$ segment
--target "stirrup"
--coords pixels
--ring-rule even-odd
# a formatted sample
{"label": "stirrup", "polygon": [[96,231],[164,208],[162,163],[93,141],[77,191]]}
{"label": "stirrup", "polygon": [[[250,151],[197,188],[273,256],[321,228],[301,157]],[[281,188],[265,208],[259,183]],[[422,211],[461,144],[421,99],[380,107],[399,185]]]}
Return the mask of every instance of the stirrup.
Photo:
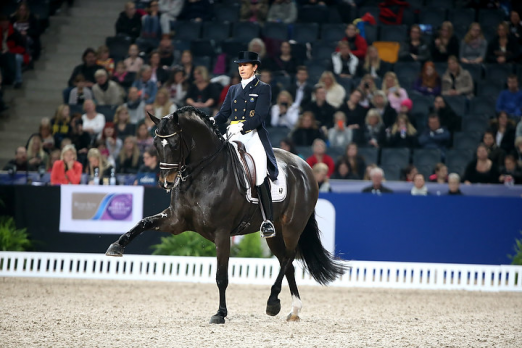
{"label": "stirrup", "polygon": [[270,220],[266,220],[261,224],[260,231],[261,237],[266,239],[267,238],[271,238],[275,236],[276,235],[276,231],[274,226],[272,222]]}

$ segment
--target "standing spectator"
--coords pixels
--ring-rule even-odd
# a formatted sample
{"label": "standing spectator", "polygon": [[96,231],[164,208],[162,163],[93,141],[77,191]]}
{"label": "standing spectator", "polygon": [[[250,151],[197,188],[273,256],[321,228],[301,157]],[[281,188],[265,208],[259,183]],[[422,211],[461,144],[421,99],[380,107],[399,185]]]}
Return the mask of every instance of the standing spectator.
{"label": "standing spectator", "polygon": [[365,122],[366,115],[368,110],[360,105],[360,101],[362,98],[363,93],[360,90],[356,89],[351,92],[351,93],[347,101],[340,106],[339,110],[345,114],[346,120],[346,125],[353,129],[362,128]]}
{"label": "standing spectator", "polygon": [[385,74],[387,72],[391,70],[392,64],[381,60],[379,54],[378,49],[372,45],[368,47],[367,54],[364,60],[364,64],[361,73],[364,74],[370,74],[374,78],[382,78]]}
{"label": "standing spectator", "polygon": [[448,177],[448,195],[462,195],[462,193],[459,187],[460,186],[460,182],[461,180],[459,175],[455,173],[451,173]]}
{"label": "standing spectator", "polygon": [[69,96],[69,104],[74,105],[81,105],[86,100],[90,100],[94,99],[93,93],[90,89],[86,87],[87,82],[82,74],[78,74],[74,80],[74,88],[70,91]]}
{"label": "standing spectator", "polygon": [[152,72],[152,68],[148,65],[144,65],[141,69],[139,78],[134,82],[132,86],[138,89],[138,93],[140,97],[144,102],[148,104],[152,104],[156,96],[157,91],[157,87],[156,83],[151,80]]}
{"label": "standing spectator", "polygon": [[491,131],[493,132],[496,144],[508,154],[514,150],[515,132],[515,126],[513,120],[510,120],[505,112],[500,112],[498,115],[496,120],[492,121],[491,127]]}
{"label": "standing spectator", "polygon": [[139,89],[135,87],[131,87],[129,90],[127,103],[123,104],[127,107],[129,113],[130,119],[130,123],[134,125],[145,119],[145,113],[144,109],[146,104],[140,97]]}
{"label": "standing spectator", "polygon": [[29,166],[36,169],[44,168],[46,172],[49,168],[49,157],[45,151],[44,152],[43,143],[40,134],[34,134],[30,139],[28,143],[27,150],[27,157]]}
{"label": "standing spectator", "polygon": [[518,79],[516,75],[513,74],[508,76],[507,83],[508,89],[503,91],[499,93],[496,104],[496,112],[505,112],[509,115],[518,117],[522,116],[522,91],[519,90]]}
{"label": "standing spectator", "polygon": [[382,184],[384,177],[384,173],[382,169],[377,167],[376,167],[372,169],[371,169],[369,174],[372,182],[372,185],[363,189],[362,192],[365,193],[371,193],[376,195],[380,195],[384,193],[392,193],[394,192],[390,189],[382,185]]}
{"label": "standing spectator", "polygon": [[382,86],[382,90],[386,95],[391,106],[394,109],[398,112],[400,111],[400,106],[403,100],[408,99],[408,94],[405,89],[401,88],[397,76],[394,72],[387,72],[384,77]]}
{"label": "standing spectator", "polygon": [[240,17],[240,21],[247,21],[260,23],[264,23],[267,18],[269,6],[268,0],[241,0]]}
{"label": "standing spectator", "polygon": [[214,14],[212,3],[208,0],[188,0],[184,2],[184,6],[178,18],[180,20],[199,22],[204,21],[209,21],[213,18]]}
{"label": "standing spectator", "polygon": [[311,111],[314,115],[320,127],[324,126],[327,128],[331,128],[333,125],[333,115],[336,109],[326,101],[326,92],[325,88],[321,85],[316,85],[314,89],[312,101],[303,107],[303,111]]}
{"label": "standing spectator", "polygon": [[497,34],[489,44],[487,50],[486,61],[490,63],[497,63],[499,64],[512,63],[518,59],[520,54],[519,49],[519,45],[517,39],[509,33],[509,26],[504,22],[500,22],[497,29]]}
{"label": "standing spectator", "polygon": [[449,131],[444,127],[440,125],[440,121],[438,115],[434,114],[430,114],[428,118],[428,127],[420,135],[418,141],[421,148],[427,148],[440,149],[444,153],[449,143],[451,137]]}
{"label": "standing spectator", "polygon": [[[174,68],[171,74],[170,80],[166,81],[164,86],[169,92],[169,97],[172,102],[178,106],[183,106],[186,95],[189,87],[188,82],[185,77],[184,70],[178,68]],[[236,82],[239,83],[239,81]]]}
{"label": "standing spectator", "polygon": [[142,58],[138,56],[139,54],[139,49],[137,45],[133,44],[129,46],[129,49],[128,53],[129,57],[124,60],[125,67],[127,72],[131,72],[135,73],[139,72],[142,67],[144,63]]}
{"label": "standing spectator", "polygon": [[93,93],[98,105],[121,105],[123,102],[124,93],[121,87],[115,82],[109,79],[108,75],[106,70],[100,68],[95,74],[95,78],[97,82],[92,88]]}
{"label": "standing spectator", "polygon": [[400,61],[407,62],[411,62],[418,61],[422,63],[430,59],[430,50],[428,45],[422,38],[422,33],[419,25],[415,24],[410,27],[410,39],[400,44],[400,48],[398,56]]}
{"label": "standing spectator", "polygon": [[160,87],[167,79],[169,74],[168,70],[167,70],[160,66],[160,56],[158,51],[153,51],[152,53],[151,51],[149,62],[152,70],[152,74],[151,79],[154,82]]}
{"label": "standing spectator", "polygon": [[[143,160],[144,164],[139,168],[134,185],[152,186],[156,186],[158,182],[160,172],[158,160],[157,156],[157,152],[154,147],[150,147],[146,149],[143,155]],[[153,178],[151,181],[151,176]]]}
{"label": "standing spectator", "polygon": [[83,105],[84,112],[86,113],[82,115],[83,126],[83,130],[91,135],[91,139],[94,139],[103,129],[105,125],[105,116],[102,114],[96,112],[95,103],[91,100],[86,100]]}
{"label": "standing spectator", "polygon": [[507,185],[511,185],[515,184],[518,185],[522,184],[522,169],[518,165],[513,155],[507,155],[504,160],[504,164],[502,168],[501,166],[500,173],[499,182]]}
{"label": "standing spectator", "polygon": [[117,136],[123,141],[127,136],[136,134],[135,125],[130,123],[130,117],[128,109],[125,104],[121,105],[116,109],[114,117],[114,123]]}
{"label": "standing spectator", "polygon": [[104,45],[103,45],[98,48],[96,64],[101,66],[106,70],[111,78],[113,74],[115,69],[115,64],[114,59],[110,58],[110,52],[108,47]]}
{"label": "standing spectator", "polygon": [[353,141],[353,132],[352,128],[346,126],[346,115],[341,111],[339,111],[334,114],[334,126],[328,130],[328,135],[329,145],[332,147],[345,147]]}
{"label": "standing spectator", "polygon": [[142,23],[141,21],[141,17],[136,11],[135,5],[132,1],[128,1],[125,6],[125,11],[121,12],[115,26],[116,26],[116,35],[123,35],[131,38],[133,41],[138,38],[141,32]]}
{"label": "standing spectator", "polygon": [[316,123],[313,113],[309,112],[304,112],[299,119],[297,123],[296,129],[292,132],[292,140],[296,146],[311,146],[315,139],[322,139],[324,136],[319,128]]}
{"label": "standing spectator", "polygon": [[69,79],[68,86],[73,88],[76,77],[81,74],[85,79],[85,86],[91,88],[96,82],[94,75],[96,71],[104,68],[96,63],[96,52],[91,48],[87,48],[84,52],[82,56],[83,63],[75,67]]}
{"label": "standing spectator", "polygon": [[445,184],[448,180],[448,170],[447,166],[442,163],[437,163],[434,169],[434,174],[430,175],[429,177],[429,181],[431,182],[435,182],[441,184]]}
{"label": "standing spectator", "polygon": [[428,194],[428,190],[425,184],[425,179],[423,175],[424,174],[417,173],[414,177],[413,181],[414,185],[411,190],[411,195],[414,196],[427,196]]}
{"label": "standing spectator", "polygon": [[267,21],[272,22],[280,22],[288,24],[296,22],[297,16],[297,7],[295,3],[291,0],[275,0],[269,8],[267,17]]}
{"label": "standing spectator", "polygon": [[52,185],[72,184],[76,185],[80,184],[81,180],[81,176],[83,171],[83,167],[81,163],[77,161],[77,154],[74,145],[66,145],[61,152],[60,160],[54,162],[52,167],[51,176],[50,180]]}
{"label": "standing spectator", "polygon": [[[149,7],[146,15],[142,16],[142,27],[140,37],[144,39],[150,39],[157,44],[161,38],[162,32],[160,23],[159,2],[154,0],[149,3]],[[166,33],[166,34],[170,33],[170,30]]]}
{"label": "standing spectator", "polygon": [[499,166],[504,163],[504,158],[506,154],[504,150],[497,145],[495,141],[495,133],[491,130],[487,130],[483,136],[483,143],[486,148],[488,152],[488,158],[493,161],[494,164]]}
{"label": "standing spectator", "polygon": [[273,72],[287,76],[292,76],[292,77],[296,74],[299,63],[296,57],[292,56],[291,46],[288,41],[282,41],[280,47],[280,54],[272,59],[270,66]]}
{"label": "standing spectator", "polygon": [[28,163],[27,158],[27,149],[23,146],[21,146],[16,149],[15,154],[15,158],[11,160],[4,166],[3,170],[6,171],[12,170],[16,172],[34,171],[36,169]]}
{"label": "standing spectator", "polygon": [[136,137],[128,136],[124,141],[123,147],[116,161],[116,171],[121,174],[136,174],[138,171],[142,161],[137,143]]}
{"label": "standing spectator", "polygon": [[102,185],[109,180],[113,167],[109,164],[104,156],[100,152],[97,148],[91,148],[87,154],[88,161],[88,165],[84,167],[85,173],[89,175],[89,185],[93,185],[96,169],[98,169],[99,184]]}
{"label": "standing spectator", "polygon": [[470,73],[459,65],[457,58],[454,56],[450,56],[448,59],[448,69],[444,74],[442,78],[442,95],[452,96],[463,95],[469,98],[473,97],[474,84]]}
{"label": "standing spectator", "polygon": [[358,180],[360,179],[355,173],[351,171],[349,164],[348,164],[345,160],[341,159],[336,163],[336,167],[334,172],[331,177],[331,179],[350,180]]}
{"label": "standing spectator", "polygon": [[365,39],[359,34],[357,27],[353,24],[349,22],[345,30],[345,37],[341,40],[349,42],[349,48],[351,53],[356,56],[359,60],[364,61],[367,51],[367,43]]}
{"label": "standing spectator", "polygon": [[461,127],[461,116],[457,115],[452,109],[451,106],[444,101],[443,97],[437,96],[434,100],[433,106],[430,109],[430,113],[434,113],[438,115],[441,125],[447,128],[451,132],[460,131]]}
{"label": "standing spectator", "polygon": [[337,52],[332,53],[329,69],[331,71],[338,77],[343,78],[351,78],[356,75],[359,64],[359,60],[356,56],[351,53],[349,45],[347,41],[339,41],[337,48],[339,48]]}
{"label": "standing spectator", "polygon": [[277,98],[277,103],[271,107],[271,125],[274,127],[286,127],[292,129],[295,125],[298,120],[299,116],[299,106],[293,102],[292,97],[289,92],[285,91],[281,91]]}
{"label": "standing spectator", "polygon": [[214,85],[210,83],[208,71],[204,66],[197,66],[194,71],[194,81],[187,93],[185,102],[186,104],[203,110],[206,114],[211,114],[211,110],[215,107],[219,98],[219,92]]}
{"label": "standing spectator", "polygon": [[328,177],[328,173],[329,169],[327,165],[323,163],[317,163],[312,167],[314,175],[319,188],[319,192],[331,192],[331,188]]}
{"label": "standing spectator", "polygon": [[400,148],[414,148],[416,144],[417,131],[410,122],[407,116],[403,114],[399,114],[395,122],[387,134],[387,144],[389,147]]}
{"label": "standing spectator", "polygon": [[376,109],[370,109],[367,114],[364,126],[358,130],[358,145],[365,147],[371,147],[378,148],[382,146],[385,140],[385,128],[379,113]]}
{"label": "standing spectator", "polygon": [[450,56],[459,56],[459,43],[456,37],[453,32],[453,24],[448,21],[444,21],[439,30],[438,35],[434,37],[432,44],[431,53],[431,57],[434,62],[446,62]]}
{"label": "standing spectator", "polygon": [[154,108],[154,115],[157,117],[162,117],[174,113],[177,109],[176,105],[171,102],[169,98],[169,92],[165,88],[161,88],[157,93],[153,104]]}
{"label": "standing spectator", "polygon": [[14,76],[13,80],[15,89],[21,88],[22,82],[22,64],[30,64],[30,57],[25,48],[26,42],[23,36],[13,26],[5,15],[0,15],[0,66],[4,66],[3,73],[5,75],[9,74]]}
{"label": "standing spectator", "polygon": [[65,104],[61,104],[57,109],[54,116],[51,121],[52,134],[55,140],[55,144],[60,144],[63,139],[69,137],[70,133],[70,109],[69,105]]}
{"label": "standing spectator", "polygon": [[365,108],[369,108],[374,95],[378,90],[375,83],[374,78],[369,74],[365,74],[361,79],[358,87],[356,88],[362,92],[362,97],[358,104]]}
{"label": "standing spectator", "polygon": [[163,34],[170,34],[171,32],[170,21],[176,21],[182,10],[184,4],[184,0],[159,0],[159,11],[161,14],[160,18],[161,30]]}
{"label": "standing spectator", "polygon": [[177,61],[175,54],[178,51],[175,51],[174,47],[171,40],[166,38],[163,38],[160,42],[159,44],[158,51],[160,58],[159,66],[163,67],[167,67],[168,68],[174,66]]}
{"label": "standing spectator", "polygon": [[460,62],[468,64],[479,64],[483,63],[485,58],[487,47],[487,42],[484,37],[479,23],[475,22],[470,25],[469,30],[461,42],[460,47]]}
{"label": "standing spectator", "polygon": [[311,100],[313,89],[313,87],[308,84],[308,80],[309,76],[306,66],[298,66],[297,69],[296,80],[295,84],[293,84],[289,87],[288,91],[291,95],[296,104],[300,106],[306,106]]}
{"label": "standing spectator", "polygon": [[435,69],[434,63],[428,60],[424,65],[421,73],[415,82],[413,89],[424,95],[431,95],[435,96],[440,95],[441,91],[441,80],[438,74]]}
{"label": "standing spectator", "polygon": [[11,16],[10,21],[13,26],[22,36],[25,39],[27,47],[31,53],[32,59],[36,61],[39,59],[41,51],[41,45],[40,38],[41,30],[38,24],[38,21],[35,15],[32,14],[26,2],[20,2],[17,9],[15,13]]}
{"label": "standing spectator", "polygon": [[520,18],[520,16],[518,12],[514,10],[513,9],[510,13],[509,28],[511,35],[513,35],[517,40],[519,44],[519,46],[522,45],[522,22]]}
{"label": "standing spectator", "polygon": [[335,168],[335,164],[333,159],[328,155],[326,153],[326,143],[321,139],[315,139],[312,146],[313,154],[305,160],[313,169],[315,164],[320,163],[325,163],[328,167],[328,171],[327,175],[330,176],[333,172]]}
{"label": "standing spectator", "polygon": [[466,184],[475,183],[487,183],[491,184],[499,182],[499,174],[497,164],[492,162],[488,157],[487,148],[482,144],[478,146],[476,153],[476,159],[473,160],[467,165],[463,179]]}
{"label": "standing spectator", "polygon": [[154,145],[153,144],[154,139],[151,135],[147,128],[147,125],[144,123],[142,123],[138,125],[136,133],[136,141],[138,149],[140,154],[143,155],[147,148],[148,148]]}
{"label": "standing spectator", "polygon": [[384,92],[379,90],[374,93],[371,103],[372,107],[376,109],[380,114],[386,128],[392,126],[396,120],[397,116],[397,111],[393,108],[391,106]]}
{"label": "standing spectator", "polygon": [[325,71],[321,76],[319,83],[323,86],[326,91],[326,98],[327,102],[335,108],[339,108],[345,98],[346,92],[344,88],[336,82],[334,75],[329,71]]}

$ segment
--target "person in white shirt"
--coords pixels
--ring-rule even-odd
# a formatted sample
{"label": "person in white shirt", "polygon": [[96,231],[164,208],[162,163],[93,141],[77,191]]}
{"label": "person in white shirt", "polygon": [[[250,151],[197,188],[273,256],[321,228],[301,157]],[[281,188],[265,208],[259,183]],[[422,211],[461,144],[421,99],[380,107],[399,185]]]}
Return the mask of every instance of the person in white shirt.
{"label": "person in white shirt", "polygon": [[82,115],[83,127],[84,131],[90,134],[92,138],[98,135],[103,129],[105,125],[105,116],[102,114],[96,112],[96,108],[94,102],[91,100],[85,100],[83,107],[85,114]]}
{"label": "person in white shirt", "polygon": [[288,91],[283,91],[279,93],[277,100],[277,104],[272,106],[271,113],[271,125],[274,127],[287,127],[293,129],[299,117],[299,105],[293,102],[292,97]]}

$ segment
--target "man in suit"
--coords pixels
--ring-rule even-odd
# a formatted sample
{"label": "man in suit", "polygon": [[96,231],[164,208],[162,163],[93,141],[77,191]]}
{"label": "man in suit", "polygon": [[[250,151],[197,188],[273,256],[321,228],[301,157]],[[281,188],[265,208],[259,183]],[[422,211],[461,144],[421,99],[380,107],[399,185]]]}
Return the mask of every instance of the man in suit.
{"label": "man in suit", "polygon": [[289,87],[288,91],[292,96],[294,102],[300,106],[308,104],[311,100],[312,93],[314,88],[308,84],[308,80],[309,76],[306,66],[298,66],[297,69],[296,79],[296,83]]}

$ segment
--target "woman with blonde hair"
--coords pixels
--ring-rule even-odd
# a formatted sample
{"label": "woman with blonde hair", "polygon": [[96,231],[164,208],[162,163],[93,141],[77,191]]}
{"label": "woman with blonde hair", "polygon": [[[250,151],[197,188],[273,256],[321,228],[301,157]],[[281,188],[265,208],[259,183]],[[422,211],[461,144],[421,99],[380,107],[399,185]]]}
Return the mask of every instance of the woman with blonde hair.
{"label": "woman with blonde hair", "polygon": [[331,192],[331,189],[328,176],[329,169],[327,165],[323,163],[316,163],[312,168],[314,176],[316,180],[319,187],[319,192]]}
{"label": "woman with blonde hair", "polygon": [[475,22],[470,25],[470,26],[468,31],[463,39],[460,44],[460,62],[468,64],[478,64],[483,63],[486,54],[487,46],[487,42],[483,34],[479,23]]}
{"label": "woman with blonde hair", "polygon": [[91,135],[91,137],[97,136],[103,129],[105,125],[105,116],[102,114],[96,112],[96,106],[92,100],[85,100],[83,106],[85,112],[82,116],[83,126],[83,130]]}
{"label": "woman with blonde hair", "polygon": [[136,126],[130,122],[130,115],[127,106],[124,104],[118,107],[115,112],[114,118],[113,120],[118,138],[124,140],[127,136],[135,134],[136,130]]}
{"label": "woman with blonde hair", "polygon": [[132,136],[128,136],[124,141],[123,147],[118,157],[116,165],[118,173],[125,174],[136,174],[138,171],[142,161],[137,143],[136,137]]}
{"label": "woman with blonde hair", "polygon": [[379,54],[378,49],[372,45],[368,47],[366,56],[365,58],[362,72],[365,74],[370,74],[374,78],[379,77],[383,77],[385,73],[391,70],[391,63],[386,62],[381,60]]}
{"label": "woman with blonde hair", "polygon": [[177,106],[170,101],[168,89],[164,88],[160,88],[157,93],[155,100],[153,104],[154,110],[154,115],[158,117],[162,117],[171,114],[177,110]]}
{"label": "woman with blonde hair", "polygon": [[433,62],[446,62],[449,57],[453,55],[456,56],[459,54],[459,44],[458,40],[454,34],[453,23],[446,21],[442,23],[438,33],[434,38],[432,44],[431,54]]}
{"label": "woman with blonde hair", "polygon": [[29,166],[35,168],[44,167],[46,171],[49,169],[49,157],[43,148],[43,143],[40,135],[35,133],[30,139],[28,143],[27,150],[27,159]]}
{"label": "woman with blonde hair", "polygon": [[110,53],[109,48],[105,45],[103,45],[98,48],[96,55],[97,55],[96,65],[97,64],[101,66],[108,72],[109,76],[112,76],[114,72],[115,67],[115,63],[113,58],[110,58]]}
{"label": "woman with blonde hair", "polygon": [[387,134],[389,147],[403,148],[405,147],[409,148],[413,148],[416,144],[416,140],[417,132],[405,114],[399,114],[389,133]]}
{"label": "woman with blonde hair", "polygon": [[502,22],[498,24],[497,31],[497,35],[491,41],[488,46],[486,56],[487,63],[503,64],[508,63],[512,63],[518,59],[520,55],[518,42],[515,37],[510,33],[508,24],[506,22]]}
{"label": "woman with blonde hair", "polygon": [[371,74],[367,73],[361,79],[359,85],[357,89],[362,92],[362,97],[359,103],[362,107],[368,108],[373,97],[373,96],[378,90],[376,86],[375,81]]}
{"label": "woman with blonde hair", "polygon": [[99,184],[103,184],[105,178],[108,179],[110,178],[113,167],[109,164],[107,160],[100,152],[97,148],[91,148],[87,154],[88,164],[85,168],[85,173],[89,175],[89,184],[94,184],[94,180],[96,173],[98,174]]}
{"label": "woman with blonde hair", "polygon": [[53,118],[51,119],[51,123],[52,133],[55,138],[55,142],[59,144],[63,138],[68,137],[70,132],[70,109],[69,105],[65,104],[58,105],[58,107]]}
{"label": "woman with blonde hair", "polygon": [[286,91],[281,91],[278,96],[276,104],[272,106],[271,113],[271,125],[274,127],[286,127],[292,129],[298,120],[299,114],[299,105],[293,101],[292,97],[290,93]]}
{"label": "woman with blonde hair", "polygon": [[72,145],[66,145],[61,152],[60,160],[55,161],[52,168],[51,175],[51,185],[72,184],[80,184],[83,167],[81,163],[77,161],[77,157],[76,148]]}
{"label": "woman with blonde hair", "polygon": [[385,138],[385,128],[380,114],[377,109],[370,109],[367,114],[364,127],[359,134],[359,142],[361,146],[366,146],[378,148],[382,146]]}
{"label": "woman with blonde hair", "polygon": [[336,80],[332,72],[326,70],[321,76],[319,83],[325,88],[326,92],[326,99],[329,104],[338,109],[343,102],[346,95],[346,92],[344,88],[336,82]]}
{"label": "woman with blonde hair", "polygon": [[213,84],[210,84],[209,74],[207,68],[203,66],[197,66],[194,70],[194,81],[189,88],[186,97],[186,104],[200,109],[207,109],[203,111],[210,115],[211,109],[215,106],[217,101],[219,98],[219,93]]}
{"label": "woman with blonde hair", "polygon": [[408,99],[408,94],[405,89],[401,88],[397,76],[394,72],[387,72],[384,77],[382,85],[382,90],[386,95],[391,106],[394,109],[398,112],[400,112],[401,105],[402,101]]}
{"label": "woman with blonde hair", "polygon": [[324,138],[324,135],[319,128],[316,121],[313,113],[309,111],[305,111],[299,118],[297,125],[293,132],[291,137],[293,141],[296,146],[311,146],[315,139],[320,139]]}

